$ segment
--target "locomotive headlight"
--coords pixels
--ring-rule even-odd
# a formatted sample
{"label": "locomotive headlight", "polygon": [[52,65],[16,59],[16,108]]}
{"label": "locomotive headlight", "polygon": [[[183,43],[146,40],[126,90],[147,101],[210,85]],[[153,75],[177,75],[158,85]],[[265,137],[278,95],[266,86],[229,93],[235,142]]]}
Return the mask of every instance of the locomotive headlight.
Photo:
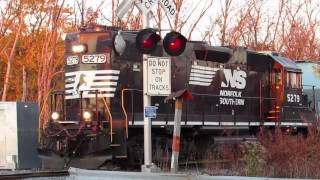
{"label": "locomotive headlight", "polygon": [[60,116],[58,112],[53,112],[51,115],[52,120],[56,121],[57,120],[58,120]]}
{"label": "locomotive headlight", "polygon": [[72,45],[72,52],[75,53],[85,53],[87,50],[87,45],[85,44],[76,44]]}
{"label": "locomotive headlight", "polygon": [[83,117],[85,121],[90,121],[92,116],[92,114],[90,112],[86,111],[83,113]]}

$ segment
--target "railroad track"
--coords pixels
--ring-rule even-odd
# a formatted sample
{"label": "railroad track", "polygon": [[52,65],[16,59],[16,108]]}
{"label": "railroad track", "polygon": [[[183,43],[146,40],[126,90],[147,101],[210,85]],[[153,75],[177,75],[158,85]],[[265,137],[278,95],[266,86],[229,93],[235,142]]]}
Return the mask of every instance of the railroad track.
{"label": "railroad track", "polygon": [[17,179],[37,178],[46,177],[60,177],[69,176],[69,172],[67,170],[64,170],[60,171],[40,171],[24,173],[8,174],[1,174],[0,176],[0,180]]}

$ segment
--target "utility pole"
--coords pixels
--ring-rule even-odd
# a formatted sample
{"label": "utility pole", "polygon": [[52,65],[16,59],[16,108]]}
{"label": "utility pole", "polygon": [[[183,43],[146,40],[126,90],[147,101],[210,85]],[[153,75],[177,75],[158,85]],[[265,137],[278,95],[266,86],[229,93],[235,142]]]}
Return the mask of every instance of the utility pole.
{"label": "utility pole", "polygon": [[[151,106],[151,98],[152,97],[147,94],[147,88],[148,78],[147,80],[148,72],[148,59],[149,55],[145,54],[143,54],[143,100],[144,120],[144,165],[141,166],[141,170],[144,172],[157,172],[161,170],[153,164],[152,161],[152,133],[151,131],[152,123],[150,118],[146,117],[145,110],[146,107]],[[142,13],[142,17],[143,29],[145,29],[150,27],[150,12],[151,11]]]}

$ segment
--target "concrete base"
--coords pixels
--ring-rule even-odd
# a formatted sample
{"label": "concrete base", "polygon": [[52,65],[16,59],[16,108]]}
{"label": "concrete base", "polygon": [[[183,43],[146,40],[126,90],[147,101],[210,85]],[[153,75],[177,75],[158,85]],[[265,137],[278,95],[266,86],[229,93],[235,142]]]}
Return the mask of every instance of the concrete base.
{"label": "concrete base", "polygon": [[154,164],[153,163],[150,165],[141,165],[141,172],[156,173],[158,173],[162,170]]}

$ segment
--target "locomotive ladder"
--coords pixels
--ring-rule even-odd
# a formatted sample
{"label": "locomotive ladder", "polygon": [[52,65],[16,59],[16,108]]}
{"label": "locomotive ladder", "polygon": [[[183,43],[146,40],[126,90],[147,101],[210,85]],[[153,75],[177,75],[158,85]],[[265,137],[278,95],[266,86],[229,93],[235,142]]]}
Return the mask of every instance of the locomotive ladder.
{"label": "locomotive ladder", "polygon": [[276,104],[274,104],[271,109],[268,110],[270,111],[267,111],[266,119],[269,120],[278,122],[280,118],[280,106],[279,106]]}

